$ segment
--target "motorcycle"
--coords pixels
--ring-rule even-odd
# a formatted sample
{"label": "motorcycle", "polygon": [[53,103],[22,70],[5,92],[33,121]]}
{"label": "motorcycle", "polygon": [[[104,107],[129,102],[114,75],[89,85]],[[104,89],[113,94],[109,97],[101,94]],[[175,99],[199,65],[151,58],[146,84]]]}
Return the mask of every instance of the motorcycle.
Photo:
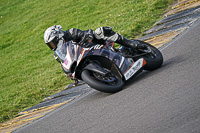
{"label": "motorcycle", "polygon": [[93,88],[99,91],[109,93],[114,93],[122,90],[124,83],[131,78],[136,76],[144,70],[148,70],[151,71],[156,69],[160,67],[163,63],[163,57],[161,53],[157,48],[153,46],[148,43],[141,41],[139,42],[148,46],[148,49],[133,49],[126,47],[122,46],[118,49],[114,49],[114,42],[106,42],[106,45],[99,44],[95,44],[92,42],[84,45],[84,47],[74,42],[69,41],[65,43],[58,47],[54,53],[55,59],[61,64],[62,68],[67,76],[76,81],[81,80],[83,81]]}

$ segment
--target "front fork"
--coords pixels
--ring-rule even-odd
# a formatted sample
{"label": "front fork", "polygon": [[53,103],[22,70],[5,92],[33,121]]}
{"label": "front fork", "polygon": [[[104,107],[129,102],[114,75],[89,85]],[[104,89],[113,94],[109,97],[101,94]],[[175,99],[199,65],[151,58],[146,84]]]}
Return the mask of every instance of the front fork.
{"label": "front fork", "polygon": [[77,86],[79,84],[79,80],[77,79],[73,79],[74,81],[74,86]]}
{"label": "front fork", "polygon": [[71,78],[69,79],[74,80],[74,85],[72,86],[77,86],[79,83],[79,81],[76,77],[75,79],[72,73],[68,73],[70,74],[65,74],[67,78]]}

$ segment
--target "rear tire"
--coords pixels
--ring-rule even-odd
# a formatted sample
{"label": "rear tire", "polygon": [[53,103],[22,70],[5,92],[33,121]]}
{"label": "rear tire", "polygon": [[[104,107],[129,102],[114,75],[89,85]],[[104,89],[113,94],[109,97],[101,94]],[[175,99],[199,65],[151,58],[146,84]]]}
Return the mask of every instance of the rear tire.
{"label": "rear tire", "polygon": [[87,70],[83,70],[83,73],[82,71],[81,76],[83,80],[84,81],[90,86],[95,89],[102,92],[111,93],[115,93],[121,90],[122,90],[123,84],[124,84],[121,78],[117,75],[113,73],[111,74],[115,75],[116,80],[117,78],[116,82],[112,83],[113,84],[108,84],[101,81],[95,77],[92,71]]}
{"label": "rear tire", "polygon": [[152,53],[142,56],[142,58],[144,58],[147,63],[144,67],[144,70],[148,70],[151,71],[157,69],[162,66],[163,62],[163,57],[161,52],[155,47],[148,43],[141,41],[139,42],[143,44],[144,44],[151,48],[152,52]]}

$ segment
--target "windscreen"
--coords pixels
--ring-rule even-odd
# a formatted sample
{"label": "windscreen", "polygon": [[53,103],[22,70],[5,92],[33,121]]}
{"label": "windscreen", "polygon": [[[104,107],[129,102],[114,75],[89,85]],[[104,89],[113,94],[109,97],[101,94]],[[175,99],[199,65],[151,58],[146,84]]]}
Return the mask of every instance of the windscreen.
{"label": "windscreen", "polygon": [[62,63],[65,62],[66,54],[67,56],[67,45],[68,44],[64,43],[59,45],[58,46],[55,52],[55,55],[57,55],[59,59]]}

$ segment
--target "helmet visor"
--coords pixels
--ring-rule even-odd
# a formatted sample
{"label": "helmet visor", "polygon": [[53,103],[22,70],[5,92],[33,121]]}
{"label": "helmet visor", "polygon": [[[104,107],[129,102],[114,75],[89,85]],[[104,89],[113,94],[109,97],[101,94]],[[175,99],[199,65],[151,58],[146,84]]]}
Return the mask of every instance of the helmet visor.
{"label": "helmet visor", "polygon": [[47,43],[47,44],[51,50],[55,51],[57,47],[58,41],[55,37],[51,42]]}

